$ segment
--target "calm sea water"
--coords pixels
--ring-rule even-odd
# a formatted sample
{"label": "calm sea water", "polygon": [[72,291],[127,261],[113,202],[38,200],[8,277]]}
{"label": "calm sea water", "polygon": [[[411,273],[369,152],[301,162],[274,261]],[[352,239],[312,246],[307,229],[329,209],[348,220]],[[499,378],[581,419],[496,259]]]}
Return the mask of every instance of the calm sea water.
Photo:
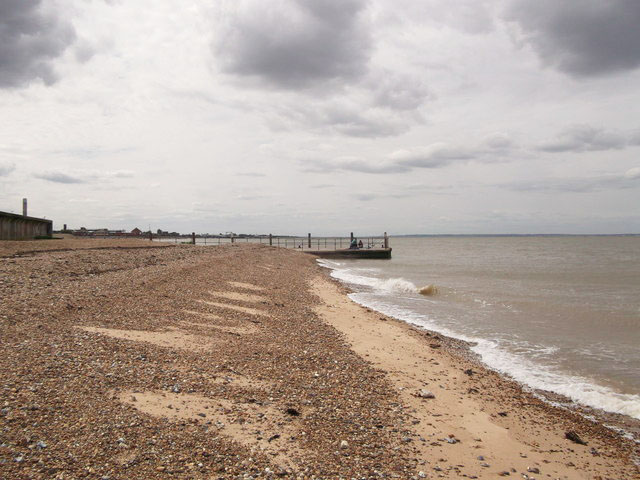
{"label": "calm sea water", "polygon": [[[413,237],[392,239],[393,256],[391,260],[349,260],[334,262],[323,260],[322,264],[332,269],[333,276],[351,285],[355,292],[352,297],[355,301],[397,318],[475,343],[474,349],[488,366],[532,387],[560,393],[586,405],[628,415],[640,419],[640,236],[550,236],[546,237]],[[432,284],[439,291],[433,296],[419,295],[418,288]]]}

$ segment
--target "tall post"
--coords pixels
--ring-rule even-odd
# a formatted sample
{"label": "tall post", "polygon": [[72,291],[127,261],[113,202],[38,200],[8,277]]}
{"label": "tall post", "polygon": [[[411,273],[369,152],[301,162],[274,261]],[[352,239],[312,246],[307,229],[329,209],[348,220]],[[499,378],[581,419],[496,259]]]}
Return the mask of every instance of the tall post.
{"label": "tall post", "polygon": [[272,234],[270,232],[269,237],[269,245],[272,246],[273,244]]}
{"label": "tall post", "polygon": [[354,235],[352,231],[350,234],[350,241],[352,242],[354,238]]}
{"label": "tall post", "polygon": [[27,217],[27,198],[23,198],[23,216]]}
{"label": "tall post", "polygon": [[387,249],[389,248],[389,245],[387,232],[384,232],[384,248]]}
{"label": "tall post", "polygon": [[196,245],[196,236],[195,232],[192,232],[192,244],[195,245]]}
{"label": "tall post", "polygon": [[311,248],[311,233],[308,233],[308,246],[310,250]]}
{"label": "tall post", "polygon": [[234,235],[235,234],[231,233],[231,242],[233,245],[234,241]]}
{"label": "tall post", "polygon": [[153,235],[150,229],[149,232],[149,240],[152,241],[153,241]]}

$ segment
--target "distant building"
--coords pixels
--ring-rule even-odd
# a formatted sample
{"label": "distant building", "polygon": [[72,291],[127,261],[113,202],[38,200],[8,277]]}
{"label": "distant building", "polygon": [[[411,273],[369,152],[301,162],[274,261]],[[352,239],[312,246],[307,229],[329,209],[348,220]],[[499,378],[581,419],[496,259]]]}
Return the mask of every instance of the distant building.
{"label": "distant building", "polygon": [[136,227],[130,232],[132,236],[133,235],[138,236],[142,234],[142,231],[140,229]]}

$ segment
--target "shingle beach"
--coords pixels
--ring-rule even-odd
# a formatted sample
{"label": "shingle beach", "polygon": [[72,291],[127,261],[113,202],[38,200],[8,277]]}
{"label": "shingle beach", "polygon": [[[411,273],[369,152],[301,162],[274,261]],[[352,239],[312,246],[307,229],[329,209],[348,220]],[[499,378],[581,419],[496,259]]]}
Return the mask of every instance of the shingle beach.
{"label": "shingle beach", "polygon": [[555,408],[473,361],[459,344],[434,333],[416,329],[350,302],[345,288],[331,280],[310,254],[258,245],[202,247],[131,240],[64,240],[1,243],[0,251],[0,479],[105,479],[394,478],[542,478],[639,479],[632,441],[577,414]]}

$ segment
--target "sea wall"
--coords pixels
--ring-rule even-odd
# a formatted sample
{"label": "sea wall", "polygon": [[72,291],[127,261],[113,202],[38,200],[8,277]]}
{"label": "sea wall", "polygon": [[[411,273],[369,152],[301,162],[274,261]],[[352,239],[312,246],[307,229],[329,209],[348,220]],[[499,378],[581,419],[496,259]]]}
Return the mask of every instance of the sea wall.
{"label": "sea wall", "polygon": [[37,218],[25,216],[4,212],[0,212],[0,240],[26,240],[33,239],[40,236],[52,236],[53,225],[51,220]]}

